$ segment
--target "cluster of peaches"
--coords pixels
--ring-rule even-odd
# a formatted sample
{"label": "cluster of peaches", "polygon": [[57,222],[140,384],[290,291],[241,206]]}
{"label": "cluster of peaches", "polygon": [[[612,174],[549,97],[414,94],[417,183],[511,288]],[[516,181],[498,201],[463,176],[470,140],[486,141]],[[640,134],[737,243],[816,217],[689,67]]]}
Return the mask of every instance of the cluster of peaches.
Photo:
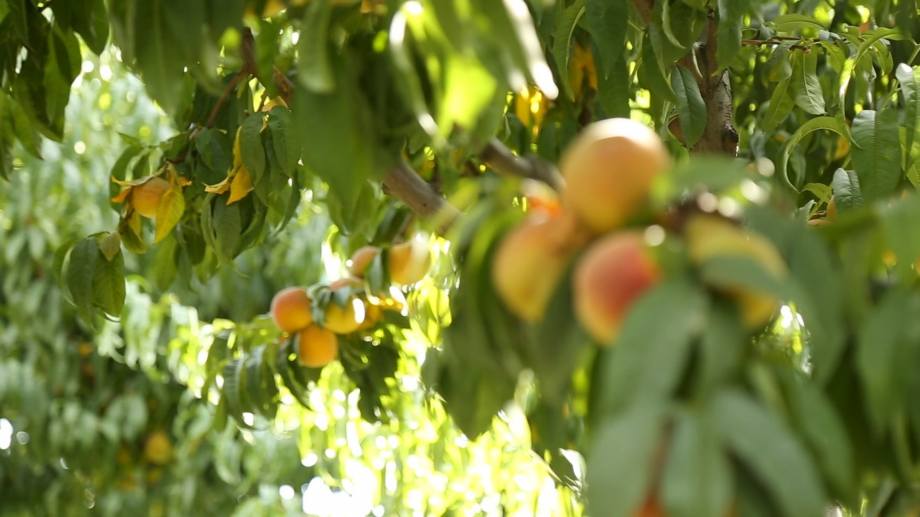
{"label": "cluster of peaches", "polygon": [[[661,281],[664,273],[656,248],[664,239],[665,230],[658,225],[656,233],[645,228],[651,208],[650,196],[654,183],[670,171],[672,164],[667,150],[657,135],[643,124],[628,119],[616,118],[597,122],[587,127],[565,151],[559,165],[566,183],[555,210],[535,209],[499,243],[492,265],[492,277],[497,293],[507,309],[522,320],[533,322],[541,320],[552,296],[574,259],[573,285],[574,310],[580,324],[599,344],[607,345],[614,343],[628,310],[641,295]],[[786,266],[781,256],[768,240],[717,214],[698,212],[690,215],[680,228],[689,261],[698,266],[721,257],[741,257],[755,262],[766,272],[779,278],[786,274]],[[714,286],[721,293],[734,301],[745,324],[750,328],[762,326],[772,317],[778,301],[767,293],[753,292],[743,285]]]}
{"label": "cluster of peaches", "polygon": [[287,335],[295,337],[299,362],[306,367],[321,368],[337,358],[339,349],[339,336],[366,331],[374,327],[381,319],[383,310],[400,309],[399,304],[385,295],[375,296],[365,288],[364,275],[375,261],[379,261],[386,270],[392,283],[398,285],[411,285],[422,279],[428,271],[431,258],[426,240],[415,238],[383,249],[369,245],[356,251],[350,261],[350,276],[309,289],[301,287],[290,287],[280,290],[273,298],[270,309],[271,316],[278,329]]}

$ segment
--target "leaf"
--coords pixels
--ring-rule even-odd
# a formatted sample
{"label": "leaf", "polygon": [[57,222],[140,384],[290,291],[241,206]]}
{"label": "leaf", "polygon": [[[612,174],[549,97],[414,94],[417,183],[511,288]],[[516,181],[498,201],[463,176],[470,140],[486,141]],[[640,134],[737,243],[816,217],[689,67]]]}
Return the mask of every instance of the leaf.
{"label": "leaf", "polygon": [[776,17],[773,21],[775,29],[779,32],[793,32],[805,28],[819,30],[826,29],[823,25],[813,17],[806,15],[795,13],[789,13]]}
{"label": "leaf", "polygon": [[898,28],[891,28],[881,27],[862,34],[862,40],[854,58],[854,62],[859,62],[876,43],[883,39],[894,40],[901,40],[905,38]]}
{"label": "leaf", "polygon": [[908,164],[916,164],[920,159],[920,139],[918,135],[920,131],[920,67],[911,68],[908,64],[901,63],[896,70],[896,75],[901,87],[901,91],[904,101],[904,123],[906,130],[906,137],[905,148],[909,157]]}
{"label": "leaf", "polygon": [[597,57],[601,69],[610,71],[614,62],[623,61],[622,56],[625,44],[629,18],[629,5],[627,0],[585,0],[586,15],[583,22],[598,49]]}
{"label": "leaf", "polygon": [[293,105],[296,130],[296,141],[303,143],[303,162],[308,168],[329,184],[331,194],[338,199],[346,213],[353,213],[365,180],[374,176],[377,169],[375,165],[376,140],[369,112],[351,74],[345,68],[345,60],[336,60],[337,89],[327,94],[316,93],[304,88],[297,88]]}
{"label": "leaf", "polygon": [[272,109],[269,113],[268,125],[271,134],[272,148],[276,157],[282,173],[288,177],[292,177],[299,158],[299,151],[296,144],[293,140],[294,137],[290,111],[281,107]]}
{"label": "leaf", "polygon": [[684,142],[687,147],[693,147],[704,134],[707,123],[707,109],[700,92],[699,87],[695,80],[691,71],[682,66],[676,66],[672,69],[671,78],[671,87],[676,97],[680,124]]}
{"label": "leaf", "polygon": [[658,405],[639,405],[615,418],[604,419],[598,426],[587,457],[587,506],[590,514],[614,517],[634,515],[634,510],[640,506],[651,482],[651,474],[656,452],[659,446],[664,413]]}
{"label": "leaf", "polygon": [[790,93],[790,89],[791,79],[787,78],[780,81],[773,90],[769,103],[761,124],[763,131],[767,133],[771,133],[788,117],[795,105],[795,100]]}
{"label": "leaf", "polygon": [[574,100],[575,93],[569,81],[569,76],[572,36],[576,27],[586,11],[585,0],[577,0],[564,8],[561,14],[561,18],[557,23],[553,38],[552,54],[558,68],[563,88],[570,100]]}
{"label": "leaf", "polygon": [[[133,19],[126,22],[133,24],[133,39],[122,48],[126,53],[128,58],[134,62],[141,73],[146,87],[151,96],[170,114],[176,112],[181,104],[190,92],[191,78],[184,70],[185,65],[179,57],[171,40],[171,32],[167,24],[167,18],[171,15],[164,4],[163,0],[150,0],[131,3],[135,7]],[[183,16],[180,12],[175,16]]]}
{"label": "leaf", "polygon": [[796,105],[807,113],[814,115],[823,115],[826,111],[825,102],[820,82],[817,77],[817,51],[795,51],[792,56],[793,72],[791,85]]}
{"label": "leaf", "polygon": [[329,36],[332,8],[330,0],[312,0],[305,11],[298,46],[299,57],[298,62],[298,77],[301,84],[313,92],[322,94],[331,93],[335,88],[336,83],[335,76],[330,62],[329,41]]}
{"label": "leaf", "polygon": [[230,194],[227,203],[229,205],[237,202],[245,198],[253,189],[252,180],[247,167],[242,166],[238,168],[233,176],[229,189]]}
{"label": "leaf", "polygon": [[92,308],[94,299],[94,276],[99,259],[101,255],[96,240],[92,238],[86,238],[79,241],[71,250],[66,259],[64,273],[64,279],[74,305],[84,316],[89,314]]}
{"label": "leaf", "polygon": [[855,481],[854,461],[852,447],[843,422],[825,395],[810,381],[793,375],[779,375],[786,392],[791,415],[800,434],[817,459],[819,468],[830,487],[838,497],[845,501],[853,499],[856,489],[854,485]]}
{"label": "leaf", "polygon": [[116,317],[120,315],[124,304],[126,294],[124,260],[123,254],[119,253],[111,260],[97,260],[93,277],[93,304],[108,314]]}
{"label": "leaf", "polygon": [[920,197],[913,195],[896,201],[891,204],[879,208],[878,213],[887,249],[894,253],[897,259],[894,269],[904,281],[911,282],[916,278],[915,263],[920,257],[920,234],[916,230],[916,223],[920,218]]}
{"label": "leaf", "polygon": [[831,184],[836,205],[840,211],[844,211],[864,205],[858,177],[855,172],[845,170],[841,168],[835,171]]}
{"label": "leaf", "polygon": [[856,355],[856,366],[864,389],[870,421],[874,430],[880,435],[889,427],[892,418],[905,401],[904,396],[904,388],[906,380],[912,373],[909,361],[905,362],[907,350],[906,341],[912,338],[916,339],[916,320],[912,318],[920,308],[919,298],[904,289],[889,291],[870,314],[860,330]]}
{"label": "leaf", "polygon": [[884,108],[882,111],[864,110],[857,115],[853,122],[852,139],[855,146],[852,151],[853,166],[859,179],[860,188],[864,199],[869,202],[884,198],[894,193],[902,176],[900,165],[900,144],[897,111]]}
{"label": "leaf", "polygon": [[[615,344],[598,357],[592,385],[594,398],[591,411],[594,418],[612,415],[633,404],[667,399],[679,382],[689,357],[692,340],[705,328],[708,302],[700,286],[678,278],[663,283],[636,301],[630,310]],[[661,325],[661,321],[667,321],[669,325]]]}
{"label": "leaf", "polygon": [[788,164],[790,155],[793,148],[804,138],[811,133],[820,130],[827,130],[832,131],[846,138],[850,139],[850,131],[845,121],[834,117],[824,116],[811,119],[799,127],[787,143],[783,151],[781,170],[788,186],[797,191],[800,181],[793,182],[789,177],[788,172]]}
{"label": "leaf", "polygon": [[717,428],[721,438],[762,484],[784,515],[791,517],[824,515],[825,496],[821,483],[808,453],[786,426],[748,396],[734,390],[726,390],[714,398],[709,409],[709,417]]}
{"label": "leaf", "polygon": [[731,501],[733,484],[731,468],[728,460],[722,451],[719,438],[712,428],[711,424],[699,415],[688,411],[679,412],[670,445],[662,482],[662,500],[669,516],[686,517],[725,515]]}
{"label": "leaf", "polygon": [[238,130],[239,154],[241,162],[247,170],[247,174],[251,179],[251,183],[258,183],[265,171],[266,165],[265,151],[263,147],[261,136],[264,120],[260,114],[248,116]]}
{"label": "leaf", "polygon": [[121,240],[117,232],[105,232],[97,238],[99,249],[102,254],[107,261],[111,261],[114,257],[120,253],[121,249]]}
{"label": "leaf", "polygon": [[155,222],[155,242],[160,242],[167,236],[181,219],[185,209],[185,201],[181,188],[173,184],[162,196],[157,207]]}
{"label": "leaf", "polygon": [[717,32],[717,61],[720,67],[728,67],[734,60],[741,48],[741,30],[743,26],[743,18],[750,10],[750,0],[718,0],[718,6],[719,20]]}
{"label": "leaf", "polygon": [[475,3],[490,20],[494,29],[498,31],[495,35],[508,50],[511,57],[519,69],[526,72],[535,85],[550,99],[554,99],[559,95],[559,91],[550,68],[544,58],[543,51],[532,20],[527,4],[524,0],[479,0]]}
{"label": "leaf", "polygon": [[676,97],[672,89],[669,81],[655,53],[650,39],[647,34],[643,40],[642,47],[641,62],[638,66],[638,73],[639,83],[651,93],[665,101],[676,102]]}

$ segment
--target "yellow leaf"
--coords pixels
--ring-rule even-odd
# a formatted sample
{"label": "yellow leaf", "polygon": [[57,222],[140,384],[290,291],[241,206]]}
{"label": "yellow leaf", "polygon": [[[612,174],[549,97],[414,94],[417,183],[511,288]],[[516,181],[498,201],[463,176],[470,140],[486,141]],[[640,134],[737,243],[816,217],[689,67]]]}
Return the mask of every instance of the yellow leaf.
{"label": "yellow leaf", "polygon": [[219,183],[214,185],[206,185],[205,190],[206,192],[220,195],[226,192],[230,189],[231,176],[227,177]]}
{"label": "yellow leaf", "polygon": [[158,205],[155,221],[155,242],[159,242],[167,236],[181,219],[185,208],[185,203],[181,188],[177,187],[172,187],[164,193]]}
{"label": "yellow leaf", "polygon": [[123,187],[121,191],[115,196],[111,198],[111,201],[115,203],[122,203],[126,200],[130,193],[133,187]]}
{"label": "yellow leaf", "polygon": [[246,197],[247,194],[253,190],[250,173],[246,167],[240,166],[236,171],[230,186],[230,195],[226,205],[232,204]]}
{"label": "yellow leaf", "polygon": [[137,211],[133,211],[129,217],[128,224],[129,227],[135,235],[140,236],[141,234],[141,216]]}

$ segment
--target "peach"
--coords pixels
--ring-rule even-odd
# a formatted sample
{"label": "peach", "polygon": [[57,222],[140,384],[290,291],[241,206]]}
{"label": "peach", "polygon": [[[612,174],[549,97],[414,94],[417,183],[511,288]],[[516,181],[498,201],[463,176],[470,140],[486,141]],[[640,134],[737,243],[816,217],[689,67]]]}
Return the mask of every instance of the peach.
{"label": "peach", "polygon": [[633,303],[660,280],[661,271],[639,232],[622,232],[610,235],[594,244],[580,260],[575,270],[574,283],[575,313],[582,326],[602,345],[612,345],[618,335],[621,325]]}
{"label": "peach", "polygon": [[[786,265],[782,257],[770,241],[761,236],[745,230],[730,221],[716,216],[699,214],[690,218],[684,229],[689,255],[693,262],[700,265],[715,257],[735,256],[753,259],[769,273],[782,279],[787,273]],[[778,301],[770,294],[750,291],[738,286],[724,289],[725,293],[734,299],[738,305],[743,321],[747,327],[754,328],[762,326],[768,322],[778,306]]]}
{"label": "peach", "polygon": [[575,234],[570,227],[573,219],[562,217],[548,217],[544,215],[535,215],[527,218],[518,226],[506,234],[500,243],[493,259],[491,273],[496,292],[508,310],[523,320],[532,322],[541,319],[556,287],[579,243],[571,239]]}
{"label": "peach", "polygon": [[584,224],[597,233],[605,233],[623,225],[628,219],[636,214],[647,200],[655,178],[670,168],[671,160],[666,149],[656,133],[643,124],[624,118],[612,118],[587,126],[565,151],[560,162],[560,169],[566,181],[566,187],[563,194],[564,204],[573,211]]}
{"label": "peach", "polygon": [[297,342],[298,350],[298,359],[301,364],[307,367],[314,368],[320,368],[330,363],[337,357],[339,345],[337,336],[329,330],[315,324],[307,327],[298,332]]}
{"label": "peach", "polygon": [[356,277],[362,277],[373,261],[380,254],[380,248],[373,246],[364,246],[355,251],[352,257],[351,255],[349,269],[350,273]]}
{"label": "peach", "polygon": [[303,288],[295,287],[291,287],[280,290],[272,299],[270,312],[274,322],[281,331],[291,333],[304,328],[311,324],[313,320],[311,309],[312,304],[308,294]]}
{"label": "peach", "polygon": [[135,211],[147,218],[155,218],[160,201],[163,195],[170,187],[169,183],[163,179],[158,177],[154,177],[144,183],[136,186],[131,189],[131,203]]}
{"label": "peach", "polygon": [[417,237],[408,241],[392,246],[389,250],[387,265],[390,278],[393,283],[404,285],[416,283],[424,277],[431,265],[431,254],[426,241]]}

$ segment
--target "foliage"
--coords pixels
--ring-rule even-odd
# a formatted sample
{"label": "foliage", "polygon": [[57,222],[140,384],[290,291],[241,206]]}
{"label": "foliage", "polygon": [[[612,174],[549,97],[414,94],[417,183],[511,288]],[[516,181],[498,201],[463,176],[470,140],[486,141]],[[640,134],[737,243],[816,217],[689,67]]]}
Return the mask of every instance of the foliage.
{"label": "foliage", "polygon": [[[920,388],[911,370],[918,358],[917,232],[920,131],[917,6],[914,0],[763,1],[651,0],[350,0],[49,2],[0,0],[0,170],[14,194],[59,181],[28,161],[13,162],[13,143],[37,159],[47,148],[40,138],[65,139],[65,109],[85,51],[99,54],[111,44],[177,128],[169,137],[129,139],[110,169],[112,206],[118,217],[49,242],[13,235],[3,247],[11,265],[27,251],[35,262],[60,243],[54,267],[61,289],[5,273],[6,290],[35,311],[45,296],[69,298],[79,318],[77,339],[130,332],[144,311],[132,307],[132,271],[148,293],[162,294],[163,330],[136,341],[139,348],[170,335],[169,354],[125,355],[122,361],[155,375],[170,372],[206,405],[176,394],[190,413],[207,411],[214,434],[245,435],[257,426],[301,424],[300,449],[311,450],[324,440],[304,431],[321,417],[315,393],[348,394],[340,412],[359,411],[372,435],[422,418],[424,426],[447,426],[444,410],[469,439],[488,433],[479,445],[505,447],[496,415],[525,414],[532,446],[561,485],[583,495],[592,514],[632,515],[638,508],[660,508],[677,515],[816,515],[835,505],[853,514],[892,515],[916,511],[920,413],[913,402]],[[665,278],[632,306],[614,343],[597,343],[581,329],[567,270],[540,321],[524,323],[506,308],[489,277],[495,250],[510,228],[541,210],[532,180],[560,187],[554,164],[590,121],[630,115],[653,126],[677,162],[625,227],[642,232],[663,268]],[[346,336],[337,362],[319,371],[298,365],[295,339],[274,329],[265,313],[271,293],[290,284],[310,286],[316,320],[347,297],[397,310]],[[385,248],[420,233],[435,233],[436,265],[429,278],[414,286],[391,287],[383,251],[362,280],[339,296],[331,286],[344,272],[339,259],[369,243]],[[754,257],[697,256],[688,226],[702,211],[735,221],[755,247],[776,249],[779,265],[772,269]],[[767,325],[751,325],[737,301],[750,292],[783,302]],[[441,514],[454,508],[450,499],[418,509],[409,494],[380,503]],[[426,456],[452,455],[453,430],[423,445]],[[180,316],[171,296],[199,308],[208,326]],[[37,220],[74,222],[67,215],[94,205],[86,201]],[[143,205],[151,181],[162,185],[152,206]],[[99,362],[120,355],[112,348],[88,355]],[[421,375],[432,393],[404,386]],[[42,337],[62,349],[63,333]],[[33,330],[15,310],[16,328]],[[28,338],[11,334],[9,348]]]}

